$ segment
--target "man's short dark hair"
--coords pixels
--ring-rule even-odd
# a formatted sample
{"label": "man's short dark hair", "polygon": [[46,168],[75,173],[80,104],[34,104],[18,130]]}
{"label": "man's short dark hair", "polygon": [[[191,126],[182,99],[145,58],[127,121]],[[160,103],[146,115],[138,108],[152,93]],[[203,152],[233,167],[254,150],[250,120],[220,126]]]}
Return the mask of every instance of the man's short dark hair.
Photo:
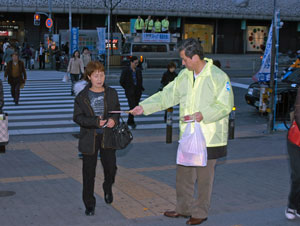
{"label": "man's short dark hair", "polygon": [[132,56],[130,60],[130,62],[135,62],[133,61],[138,60],[137,56]]}
{"label": "man's short dark hair", "polygon": [[205,59],[204,58],[204,54],[203,49],[200,42],[198,40],[191,38],[187,38],[189,39],[184,40],[180,43],[178,48],[179,52],[184,51],[186,56],[190,58],[191,59],[194,55],[198,55],[201,60]]}

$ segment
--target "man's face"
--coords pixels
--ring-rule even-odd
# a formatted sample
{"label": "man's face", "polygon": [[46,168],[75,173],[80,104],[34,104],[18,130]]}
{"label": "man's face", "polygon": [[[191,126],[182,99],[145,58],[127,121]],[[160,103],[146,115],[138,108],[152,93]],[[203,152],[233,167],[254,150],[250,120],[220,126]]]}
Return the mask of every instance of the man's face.
{"label": "man's face", "polygon": [[132,62],[131,63],[131,67],[134,69],[136,69],[137,65],[138,67],[139,62],[140,61],[136,60]]}
{"label": "man's face", "polygon": [[186,65],[185,66],[188,70],[193,71],[194,69],[194,63],[193,59],[194,57],[193,55],[192,59],[188,57],[185,55],[185,51],[183,49],[180,53],[180,56],[182,60],[182,65]]}
{"label": "man's face", "polygon": [[12,58],[13,62],[17,62],[18,60],[18,56],[14,54],[13,53]]}

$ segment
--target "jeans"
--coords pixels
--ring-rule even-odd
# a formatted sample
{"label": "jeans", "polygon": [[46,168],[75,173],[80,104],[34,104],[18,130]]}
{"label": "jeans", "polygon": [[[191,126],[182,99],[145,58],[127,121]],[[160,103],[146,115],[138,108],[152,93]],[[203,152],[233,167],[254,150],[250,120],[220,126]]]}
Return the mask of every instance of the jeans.
{"label": "jeans", "polygon": [[96,171],[97,161],[98,150],[100,149],[101,161],[103,167],[104,175],[103,189],[105,193],[112,193],[112,186],[115,180],[116,171],[117,171],[115,150],[111,149],[102,149],[101,144],[103,134],[98,134],[95,139],[96,139],[95,144],[95,152],[91,155],[83,154],[83,167],[82,171],[83,175],[83,201],[86,208],[95,208],[96,200],[94,194],[94,188]]}
{"label": "jeans", "polygon": [[74,92],[73,89],[74,85],[78,80],[79,82],[79,74],[70,74],[71,82],[72,83],[71,88],[71,94],[75,93]]}
{"label": "jeans", "polygon": [[288,207],[292,209],[297,209],[299,212],[300,208],[300,147],[299,147],[287,140],[287,148],[289,156],[290,167],[291,177],[291,184],[289,196],[288,201]]}

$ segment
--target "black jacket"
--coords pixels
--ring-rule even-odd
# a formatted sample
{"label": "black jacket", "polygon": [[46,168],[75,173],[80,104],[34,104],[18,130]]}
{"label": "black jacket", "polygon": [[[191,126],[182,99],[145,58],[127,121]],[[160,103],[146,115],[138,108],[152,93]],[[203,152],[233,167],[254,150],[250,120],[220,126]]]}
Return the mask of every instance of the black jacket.
{"label": "black jacket", "polygon": [[135,92],[135,91],[140,92],[140,94],[144,91],[143,84],[142,72],[141,70],[137,68],[136,71],[137,84],[135,87],[132,75],[132,70],[129,65],[129,67],[123,69],[122,72],[120,79],[120,83],[121,85],[125,90],[126,96],[133,94],[134,96]]}
{"label": "black jacket", "polygon": [[174,80],[177,75],[178,74],[174,71],[175,72],[170,72],[168,69],[163,75],[162,80],[161,78],[161,83],[164,88],[167,84],[168,86],[168,83]]}
{"label": "black jacket", "polygon": [[0,113],[2,113],[2,109],[4,104],[4,98],[3,87],[1,79],[0,80]]}
{"label": "black jacket", "polygon": [[[88,96],[88,92],[91,85],[89,82],[84,89],[79,93],[75,99],[74,107],[73,120],[80,126],[79,145],[78,147],[80,152],[87,154],[93,154],[95,150],[95,138],[97,134],[95,129],[100,128],[100,119],[95,114],[90,104],[90,101]],[[118,95],[115,89],[105,86],[104,103],[104,119],[112,118],[115,121],[116,125],[119,123],[119,114],[109,114],[108,111],[116,111],[120,110],[120,106],[119,102]],[[105,127],[103,130],[103,139],[101,143],[102,148],[111,148],[113,143],[113,135],[112,128]]]}

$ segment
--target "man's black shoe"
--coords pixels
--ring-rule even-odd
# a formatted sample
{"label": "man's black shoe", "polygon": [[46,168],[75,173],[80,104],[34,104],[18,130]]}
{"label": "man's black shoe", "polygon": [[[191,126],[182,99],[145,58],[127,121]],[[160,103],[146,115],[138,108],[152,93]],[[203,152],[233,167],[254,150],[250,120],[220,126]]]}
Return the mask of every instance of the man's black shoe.
{"label": "man's black shoe", "polygon": [[93,208],[87,208],[85,211],[86,216],[93,216],[95,213],[95,209]]}
{"label": "man's black shoe", "polygon": [[105,201],[107,204],[111,204],[113,201],[113,194],[111,193],[104,193],[104,197]]}

